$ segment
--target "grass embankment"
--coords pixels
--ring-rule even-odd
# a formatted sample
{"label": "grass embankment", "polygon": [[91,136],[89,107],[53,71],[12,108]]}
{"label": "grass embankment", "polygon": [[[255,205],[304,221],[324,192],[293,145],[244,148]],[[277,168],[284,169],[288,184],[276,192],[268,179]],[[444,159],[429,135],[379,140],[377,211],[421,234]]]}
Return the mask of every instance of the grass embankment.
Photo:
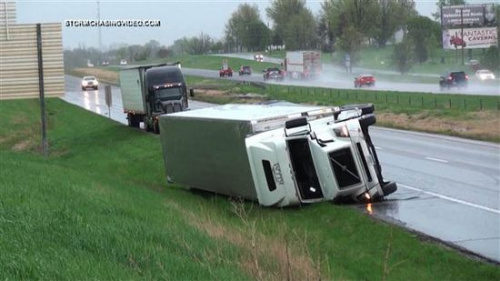
{"label": "grass embankment", "polygon": [[49,99],[47,103],[50,155],[45,160],[39,153],[39,108],[37,100],[0,101],[0,175],[2,195],[0,199],[0,276],[5,279],[86,280],[127,280],[150,279],[185,280],[472,280],[500,280],[500,267],[472,259],[432,242],[425,241],[397,227],[381,223],[351,208],[325,203],[296,208],[280,209],[261,208],[253,203],[231,201],[224,197],[190,192],[166,183],[161,149],[158,136],[140,132],[56,99]]}
{"label": "grass embankment", "polygon": [[[500,142],[500,97],[491,96],[415,93],[380,91],[371,91],[343,89],[335,89],[274,85],[265,85],[265,88],[256,86],[250,83],[232,81],[225,79],[211,79],[192,76],[186,76],[187,87],[196,88],[194,99],[218,104],[231,103],[242,103],[257,102],[270,99],[285,100],[292,102],[322,105],[338,105],[354,103],[375,103],[377,110],[377,117],[379,126],[449,135],[485,141]],[[118,74],[114,71],[96,68],[80,68],[70,72],[76,76],[95,75],[100,78],[108,79],[115,76],[113,83],[118,84]],[[256,94],[260,96],[245,94]]]}

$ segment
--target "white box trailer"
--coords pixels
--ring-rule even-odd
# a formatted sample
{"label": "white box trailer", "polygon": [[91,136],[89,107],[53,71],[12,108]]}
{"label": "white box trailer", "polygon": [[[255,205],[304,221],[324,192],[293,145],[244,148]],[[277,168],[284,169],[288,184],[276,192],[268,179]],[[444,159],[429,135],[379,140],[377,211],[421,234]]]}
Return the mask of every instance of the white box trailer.
{"label": "white box trailer", "polygon": [[178,183],[189,187],[256,201],[265,206],[286,206],[330,200],[346,197],[356,200],[377,199],[396,191],[396,183],[383,181],[375,149],[369,137],[368,127],[374,123],[373,106],[336,108],[276,104],[266,105],[238,105],[230,104],[216,107],[182,112],[160,116],[160,135],[167,177],[170,182]]}
{"label": "white box trailer", "polygon": [[318,77],[321,73],[322,68],[321,57],[321,52],[317,51],[288,51],[286,55],[284,63],[286,73],[288,78],[295,79],[306,79]]}

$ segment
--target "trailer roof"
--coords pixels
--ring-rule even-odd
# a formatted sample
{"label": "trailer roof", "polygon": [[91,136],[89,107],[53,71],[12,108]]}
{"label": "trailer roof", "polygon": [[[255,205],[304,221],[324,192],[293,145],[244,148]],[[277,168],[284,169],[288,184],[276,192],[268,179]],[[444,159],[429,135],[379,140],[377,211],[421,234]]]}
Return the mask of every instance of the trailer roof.
{"label": "trailer roof", "polygon": [[310,115],[310,112],[323,113],[323,114],[331,112],[331,108],[327,107],[307,106],[291,104],[279,104],[259,105],[229,104],[221,106],[180,112],[166,115],[170,117],[188,117],[210,119],[244,121],[254,121],[251,123],[256,123],[269,120],[286,117],[289,118],[296,118]]}

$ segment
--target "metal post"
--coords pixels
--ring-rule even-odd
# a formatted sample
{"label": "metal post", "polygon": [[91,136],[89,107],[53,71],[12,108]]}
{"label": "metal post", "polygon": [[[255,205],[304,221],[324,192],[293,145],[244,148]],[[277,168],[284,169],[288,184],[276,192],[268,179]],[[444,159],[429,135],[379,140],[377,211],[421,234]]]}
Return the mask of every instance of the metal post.
{"label": "metal post", "polygon": [[463,8],[461,8],[461,41],[462,39],[461,49],[462,61],[462,65],[464,65],[464,44],[465,40],[464,42],[463,29]]}
{"label": "metal post", "polygon": [[46,132],[46,116],[45,111],[44,88],[44,84],[43,61],[42,47],[41,28],[41,24],[39,23],[36,25],[37,43],[38,58],[39,90],[40,107],[41,117],[41,122],[42,144],[43,154],[46,158],[48,155],[48,146]]}

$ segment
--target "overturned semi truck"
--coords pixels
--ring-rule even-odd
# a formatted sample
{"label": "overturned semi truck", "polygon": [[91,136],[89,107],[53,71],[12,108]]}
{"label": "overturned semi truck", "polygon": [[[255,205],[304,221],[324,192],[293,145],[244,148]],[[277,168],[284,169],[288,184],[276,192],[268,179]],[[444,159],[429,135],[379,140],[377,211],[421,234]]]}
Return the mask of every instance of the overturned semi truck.
{"label": "overturned semi truck", "polygon": [[241,105],[231,104],[215,107],[169,114],[160,116],[160,135],[166,172],[168,181],[194,188],[246,199],[258,201],[262,206],[288,206],[346,198],[350,198],[356,201],[377,200],[397,190],[396,183],[384,181],[375,148],[370,137],[368,127],[375,124],[374,105],[355,105],[333,108],[276,103],[265,105]]}

